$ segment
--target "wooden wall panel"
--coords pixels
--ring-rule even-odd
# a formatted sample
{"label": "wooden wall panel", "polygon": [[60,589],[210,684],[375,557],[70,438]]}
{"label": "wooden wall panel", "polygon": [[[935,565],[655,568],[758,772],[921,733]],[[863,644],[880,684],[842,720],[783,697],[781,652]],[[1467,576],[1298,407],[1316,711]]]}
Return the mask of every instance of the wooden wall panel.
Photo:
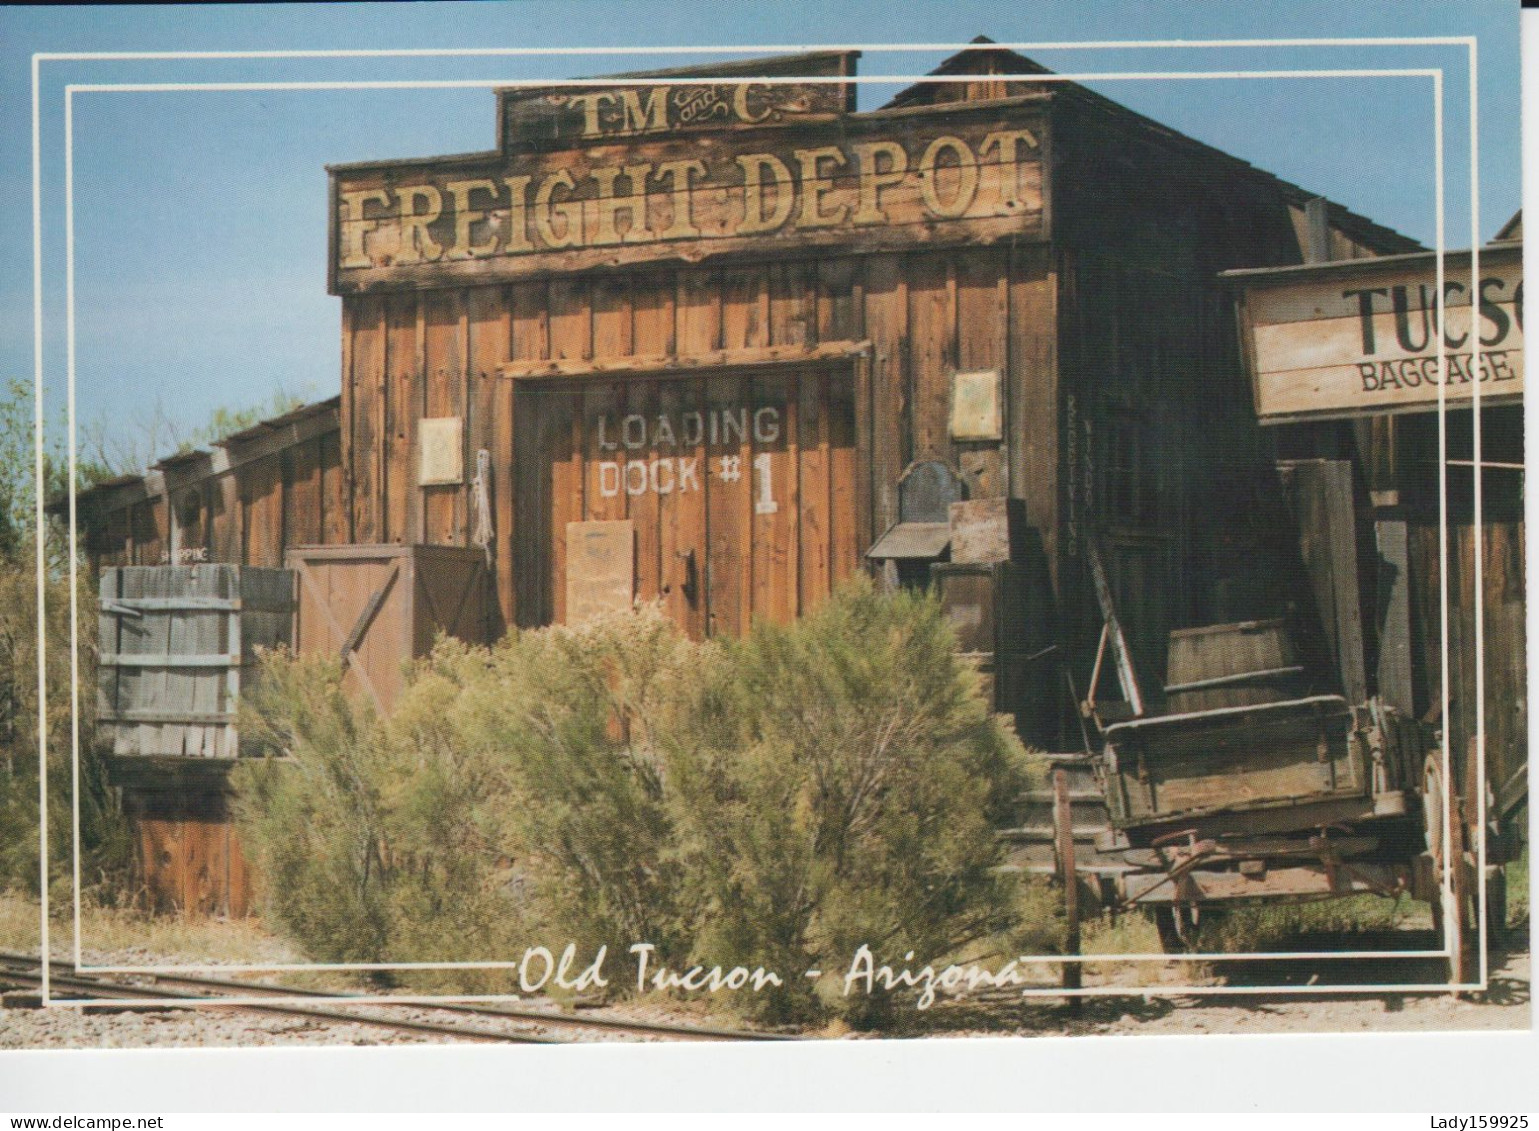
{"label": "wooden wall panel", "polygon": [[[1001,249],[987,249],[954,258],[957,335],[955,369],[962,371],[996,370],[1000,375],[1004,442],[952,442],[958,469],[966,480],[971,498],[996,498],[1010,495],[1008,458],[1011,445],[1018,443],[1009,369],[1008,331],[1009,321],[1008,252]],[[949,387],[943,391],[949,419]]]}
{"label": "wooden wall panel", "polygon": [[[809,371],[799,376],[796,387],[796,427],[794,435],[800,542],[796,583],[796,610],[807,611],[832,589],[834,570],[832,543],[832,485],[830,479],[829,414],[819,410],[825,405],[830,405],[829,378],[825,373]],[[850,540],[851,528],[845,525],[840,533]]]}
{"label": "wooden wall panel", "polygon": [[396,294],[385,299],[386,349],[383,419],[380,495],[382,520],[379,529],[379,540],[399,543],[422,540],[421,500],[415,488],[415,450],[419,420],[424,414],[420,335],[421,304],[416,294]]}
{"label": "wooden wall panel", "polygon": [[[465,394],[466,372],[464,298],[462,292],[430,292],[423,298],[423,334],[426,374],[423,416],[427,418],[455,418],[460,421],[462,450],[465,424]],[[434,545],[463,545],[465,541],[465,474],[460,484],[420,487],[423,500],[424,529],[422,543]],[[405,481],[415,484],[417,475],[416,467],[403,468]],[[472,459],[466,459],[464,466],[469,472]]]}
{"label": "wooden wall panel", "polygon": [[353,513],[353,536],[361,543],[376,543],[384,536],[380,504],[383,487],[381,428],[382,390],[385,355],[385,321],[383,300],[377,296],[363,296],[356,302],[351,325],[351,370],[346,382],[352,396],[344,398],[343,425],[349,448],[343,452],[350,472]]}
{"label": "wooden wall panel", "polygon": [[[505,288],[485,287],[470,291],[466,300],[469,332],[470,384],[467,466],[473,476],[477,452],[485,449],[491,456],[489,495],[493,535],[492,554],[496,567],[493,636],[516,622],[516,588],[513,583],[513,521],[514,513],[513,468],[514,446],[512,393],[500,379],[496,368],[510,358],[510,298]],[[469,514],[472,531],[477,517],[473,508]]]}
{"label": "wooden wall panel", "polygon": [[1011,250],[1009,263],[1007,400],[1010,407],[1009,471],[1010,495],[1025,499],[1028,523],[1041,532],[1048,563],[1056,584],[1058,559],[1060,417],[1061,413],[1057,355],[1057,278],[1045,249],[1028,247]]}
{"label": "wooden wall panel", "polygon": [[[1448,531],[1449,673],[1450,716],[1444,729],[1453,749],[1465,750],[1476,729],[1474,553],[1482,553],[1484,608],[1484,714],[1488,781],[1499,790],[1527,761],[1527,681],[1524,562],[1524,522],[1487,523],[1478,533],[1470,524],[1451,524]],[[1434,523],[1413,523],[1408,526],[1413,614],[1415,680],[1419,710],[1435,712],[1440,709],[1442,654],[1438,525]]]}
{"label": "wooden wall panel", "polygon": [[[769,344],[769,311],[770,301],[767,272],[763,267],[728,269],[720,274],[721,349],[737,349],[759,347]],[[709,340],[709,330],[691,326],[688,332],[692,338],[699,336],[697,340]],[[695,314],[695,306],[685,308],[691,315]]]}
{"label": "wooden wall panel", "polygon": [[[661,550],[662,542],[661,505],[666,496],[651,488],[632,495],[628,482],[622,485],[626,517],[632,519],[635,537],[636,583],[633,598],[649,602],[658,599],[663,585]],[[668,417],[670,431],[674,434],[674,442],[665,442],[657,437],[656,428],[660,412],[658,383],[652,381],[630,382],[623,390],[626,416],[638,416],[645,422],[649,435],[647,446],[637,453],[624,452],[626,459],[642,458],[648,462],[649,488],[657,486],[660,479],[676,481],[676,470],[664,474],[661,461],[674,461],[678,458],[677,415]]]}
{"label": "wooden wall panel", "polygon": [[[704,529],[704,501],[675,492],[642,502],[637,509],[637,555],[641,568],[637,596],[644,600],[660,600],[666,613],[698,637],[703,629],[697,599],[692,606],[684,575],[689,563],[680,559],[681,533]],[[660,357],[672,353],[676,339],[677,284],[673,272],[634,276],[629,294],[632,315],[631,348],[636,355]],[[645,409],[678,422],[684,412],[699,408],[699,385],[695,382],[667,382],[646,391]],[[703,445],[685,446],[685,437],[679,435],[675,454],[680,461],[693,460],[696,468],[704,467]],[[654,507],[656,514],[655,525],[648,521]]]}
{"label": "wooden wall panel", "polygon": [[321,501],[323,516],[321,542],[328,544],[337,544],[349,541],[349,507],[345,486],[346,478],[342,460],[340,432],[330,432],[319,438],[319,445],[322,482]]}
{"label": "wooden wall panel", "polygon": [[[857,455],[862,450],[869,456],[869,447],[857,447],[856,429],[862,421],[855,408],[859,404],[864,415],[870,408],[869,365],[858,365],[852,380],[832,380],[828,392],[831,408],[824,440],[828,447],[830,575],[835,583],[853,575],[872,540],[870,482],[867,468]],[[847,257],[819,261],[816,285],[817,333],[819,341],[862,341],[865,336],[865,274],[861,261]],[[871,429],[867,421],[864,434],[868,446]],[[853,538],[844,535],[853,529]]]}
{"label": "wooden wall panel", "polygon": [[911,402],[909,415],[913,432],[913,449],[909,460],[939,460],[956,467],[955,450],[949,436],[950,379],[957,362],[957,306],[955,261],[948,256],[914,256],[907,265],[909,362],[906,385]]}
{"label": "wooden wall panel", "polygon": [[897,519],[897,482],[911,458],[912,446],[907,388],[908,332],[908,286],[899,256],[881,255],[866,259],[864,324],[866,336],[872,343],[869,406],[865,405],[871,455],[872,503],[872,538],[881,533]]}
{"label": "wooden wall panel", "polygon": [[[550,561],[552,619],[563,621],[567,579],[556,549],[566,539],[568,522],[630,519],[636,534],[635,590],[646,599],[660,595],[665,611],[693,635],[739,634],[760,617],[785,622],[828,595],[833,577],[831,414],[854,410],[849,369],[809,369],[660,378],[630,382],[555,380],[520,390],[518,419],[540,422],[520,428],[520,441],[538,446],[525,455],[524,474],[549,488],[520,492],[520,507],[545,506],[544,515],[523,512],[521,530],[539,529],[546,540],[542,547],[519,547],[520,561],[539,556]],[[853,543],[858,533],[846,515],[841,536]],[[855,434],[847,419],[841,433],[847,447]],[[856,552],[847,547],[837,557],[848,564]]]}
{"label": "wooden wall panel", "polygon": [[[532,526],[549,522],[549,482],[546,469],[519,464],[518,453],[537,447],[541,424],[527,413],[520,415],[516,410],[517,398],[509,391],[504,411],[513,412],[511,472],[516,503],[509,530],[514,550],[511,556],[516,587],[515,622],[522,626],[546,623],[553,614],[550,596],[550,561],[539,549],[549,542],[549,530]],[[510,341],[509,356],[515,360],[531,360],[549,357],[549,331],[548,290],[543,282],[519,283],[508,287]]]}
{"label": "wooden wall panel", "polygon": [[314,544],[325,541],[321,462],[321,437],[295,446],[281,454],[283,502],[282,545]]}
{"label": "wooden wall panel", "polygon": [[240,561],[244,564],[275,568],[282,566],[284,519],[283,481],[279,456],[273,455],[242,468],[241,480],[244,545]]}
{"label": "wooden wall panel", "polygon": [[[706,632],[705,608],[706,566],[697,549],[707,541],[706,498],[703,492],[674,491],[659,499],[658,569],[664,613],[683,626],[691,638],[700,639]],[[680,421],[686,412],[705,412],[705,382],[701,379],[658,382],[657,397],[658,413]],[[707,449],[702,433],[691,442],[687,433],[678,436],[680,466],[692,466],[702,479],[709,474]]]}

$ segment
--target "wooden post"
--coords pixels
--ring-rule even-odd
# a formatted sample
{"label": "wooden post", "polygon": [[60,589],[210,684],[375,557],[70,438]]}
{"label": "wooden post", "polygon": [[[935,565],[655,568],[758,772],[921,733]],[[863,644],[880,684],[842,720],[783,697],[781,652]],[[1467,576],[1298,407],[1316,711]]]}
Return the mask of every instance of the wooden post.
{"label": "wooden post", "polygon": [[[1066,770],[1058,769],[1054,771],[1054,823],[1059,873],[1064,885],[1065,912],[1067,929],[1065,950],[1067,955],[1078,957],[1081,949],[1077,874],[1074,839],[1073,818],[1068,776]],[[1079,990],[1082,984],[1081,962],[1068,960],[1062,964],[1062,985],[1066,990]],[[1076,996],[1069,999],[1071,1010],[1078,1013],[1082,1000]]]}
{"label": "wooden post", "polygon": [[1380,651],[1377,675],[1379,695],[1384,702],[1409,715],[1414,711],[1412,678],[1409,561],[1407,525],[1403,518],[1393,517],[1394,511],[1382,510],[1376,516],[1375,531],[1381,571],[1379,620],[1380,626]]}

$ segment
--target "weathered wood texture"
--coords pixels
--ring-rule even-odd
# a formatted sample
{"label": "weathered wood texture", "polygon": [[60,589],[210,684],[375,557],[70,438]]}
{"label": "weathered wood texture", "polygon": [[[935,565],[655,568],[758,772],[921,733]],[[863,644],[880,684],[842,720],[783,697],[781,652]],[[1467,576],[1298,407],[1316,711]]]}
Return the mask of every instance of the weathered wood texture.
{"label": "weathered wood texture", "polygon": [[194,566],[120,567],[105,569],[100,577],[97,742],[112,755],[233,759],[243,752],[234,719],[239,700],[258,672],[257,650],[290,643],[293,606],[292,576],[281,570],[215,564]]}
{"label": "weathered wood texture", "polygon": [[[1484,720],[1488,781],[1498,790],[1526,765],[1528,752],[1525,557],[1525,526],[1524,522],[1489,522],[1478,528],[1465,524],[1450,524],[1447,534],[1448,637],[1449,661],[1447,676],[1450,704],[1443,730],[1452,749],[1464,750],[1475,733],[1481,703],[1476,694],[1476,623],[1475,554],[1482,555],[1484,609]],[[1418,711],[1440,711],[1443,680],[1440,532],[1436,522],[1412,522],[1406,527],[1411,577],[1414,670]]]}
{"label": "weathered wood texture", "polygon": [[[1224,269],[1302,263],[1301,230],[1292,220],[1307,194],[1211,148],[1165,131],[1091,93],[1072,88],[1056,99],[1047,147],[1053,166],[1048,212],[1057,281],[1058,377],[1055,394],[1061,417],[1062,466],[1052,533],[1061,543],[1053,559],[1068,661],[1076,672],[1089,670],[1102,623],[1084,563],[1083,537],[1098,536],[1109,579],[1140,677],[1152,686],[1164,680],[1170,629],[1279,616],[1296,597],[1298,546],[1278,539],[1279,517],[1286,518],[1271,465],[1275,456],[1258,426],[1240,359],[1232,300],[1213,284]],[[1333,254],[1348,256],[1416,250],[1415,243],[1331,204],[1326,210]]]}
{"label": "weathered wood texture", "polygon": [[[856,109],[854,83],[798,83],[786,80],[810,77],[835,78],[854,74],[857,52],[819,52],[766,59],[749,59],[615,76],[650,80],[633,86],[613,83],[589,87],[567,83],[559,86],[507,88],[498,91],[498,149],[512,151],[589,143],[647,134],[750,128],[825,121]],[[726,80],[718,83],[701,81],[708,78]],[[781,79],[771,84],[754,80]]]}
{"label": "weathered wood texture", "polygon": [[849,400],[834,393],[854,380],[846,367],[636,381],[626,384],[581,382],[522,388],[516,393],[519,416],[559,422],[520,463],[519,508],[524,535],[513,562],[523,617],[531,624],[585,619],[587,613],[572,605],[576,569],[568,542],[574,531],[627,522],[634,535],[632,596],[660,600],[688,631],[699,635],[742,632],[755,616],[784,621],[817,603],[851,570],[861,538],[852,509],[839,503],[829,468],[851,456]]}
{"label": "weathered wood texture", "polygon": [[[467,378],[480,392],[462,402],[467,436],[491,437],[498,613],[504,623],[536,624],[564,620],[565,523],[630,517],[637,521],[638,598],[660,599],[693,633],[707,633],[705,587],[710,586],[711,631],[740,631],[759,606],[785,616],[854,571],[874,537],[897,519],[895,484],[914,459],[977,460],[969,484],[978,496],[1015,494],[1024,499],[1026,518],[1054,536],[1057,435],[1054,417],[1054,280],[1044,248],[1021,247],[784,261],[771,265],[634,272],[590,280],[560,278],[464,291],[466,349],[447,336],[426,335],[417,379],[429,384],[469,360]],[[391,543],[413,541],[417,533],[390,525],[390,514],[416,514],[428,492],[461,500],[448,512],[465,518],[427,530],[428,542],[460,546],[469,542],[470,486],[417,488],[408,445],[370,426],[371,407],[389,395],[384,356],[376,347],[378,298],[346,298],[350,392],[343,403],[358,526]],[[724,455],[737,455],[742,478],[705,491],[604,491],[598,423],[608,421],[603,441],[627,450],[615,430],[630,416],[642,416],[654,457],[694,458],[699,472]],[[961,362],[1001,367],[1010,429],[1003,442],[957,443],[948,436],[950,373]],[[760,408],[774,404],[780,436],[761,451],[749,439],[731,454],[709,436],[680,434],[684,415]],[[769,455],[777,511],[754,511],[754,458]],[[782,369],[725,374],[718,367],[749,356]],[[922,325],[926,348],[915,356],[909,327]],[[427,307],[426,295],[406,292],[390,300]],[[658,417],[669,419],[672,436],[656,446]],[[703,594],[692,604],[685,594],[691,571]],[[655,371],[678,368],[682,380]]]}
{"label": "weathered wood texture", "polygon": [[1242,622],[1181,630],[1170,633],[1168,670],[1167,707],[1173,714],[1227,707],[1249,706],[1299,697],[1303,689],[1295,651],[1282,620]]}
{"label": "weathered wood texture", "polygon": [[1344,700],[1334,696],[1223,710],[1199,715],[1121,724],[1108,728],[1107,741],[1115,751],[1117,772],[1109,790],[1113,820],[1120,827],[1138,827],[1215,812],[1290,808],[1306,801],[1366,797],[1369,789],[1367,759],[1360,745],[1348,739],[1353,719]]}
{"label": "weathered wood texture", "polygon": [[[1309,603],[1301,608],[1298,619],[1322,633],[1323,657],[1336,674],[1339,687],[1352,704],[1365,700],[1368,686],[1365,653],[1365,629],[1372,629],[1373,606],[1365,606],[1358,564],[1363,555],[1350,462],[1340,460],[1289,461],[1279,465],[1279,474],[1290,516],[1297,531],[1299,554],[1309,579]],[[1397,708],[1411,710],[1410,703],[1396,703]]]}
{"label": "weathered wood texture", "polygon": [[226,792],[217,788],[193,787],[171,780],[161,786],[124,786],[123,809],[129,823],[140,899],[144,909],[155,913],[242,917],[251,911],[251,880]]}
{"label": "weathered wood texture", "polygon": [[332,293],[505,282],[539,273],[611,270],[646,263],[691,263],[722,256],[754,258],[819,249],[902,250],[927,247],[972,246],[1044,237],[1046,181],[1041,151],[1046,125],[1040,97],[1015,103],[956,107],[941,116],[879,111],[826,124],[726,132],[710,138],[638,136],[623,148],[611,145],[515,155],[492,154],[337,169],[332,174]]}
{"label": "weathered wood texture", "polygon": [[440,632],[477,644],[492,639],[490,580],[482,550],[436,546],[352,545],[343,547],[297,547],[287,552],[286,564],[297,576],[297,609],[294,640],[296,651],[339,658],[345,665],[344,686],[383,713],[390,709],[404,685],[404,668],[411,659],[427,655]]}
{"label": "weathered wood texture", "polygon": [[[1317,415],[1341,416],[1400,411],[1435,412],[1441,391],[1445,401],[1467,405],[1477,385],[1485,402],[1520,401],[1523,389],[1522,271],[1521,245],[1503,245],[1482,250],[1479,283],[1475,287],[1468,250],[1447,256],[1441,319],[1438,311],[1436,263],[1431,254],[1256,275],[1242,272],[1233,279],[1244,291],[1242,309],[1246,350],[1252,365],[1257,413],[1264,419],[1297,419]],[[1442,340],[1446,382],[1439,367],[1439,336]],[[1472,359],[1477,336],[1482,354],[1478,364]]]}
{"label": "weathered wood texture", "polygon": [[191,454],[148,475],[80,494],[78,501],[85,551],[95,568],[212,562],[279,567],[287,545],[347,542],[354,527],[347,502],[338,408],[334,401],[306,408],[298,425],[281,426],[277,421],[250,430],[208,452]]}

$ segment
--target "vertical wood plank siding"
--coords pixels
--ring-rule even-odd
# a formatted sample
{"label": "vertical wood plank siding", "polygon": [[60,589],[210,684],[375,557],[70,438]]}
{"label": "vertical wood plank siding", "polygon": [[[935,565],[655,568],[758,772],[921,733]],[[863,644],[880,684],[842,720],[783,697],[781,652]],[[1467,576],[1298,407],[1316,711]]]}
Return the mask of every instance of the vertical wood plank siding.
{"label": "vertical wood plank siding", "polygon": [[[1052,555],[1057,512],[1056,277],[1044,247],[1022,247],[791,260],[766,264],[650,271],[344,299],[351,393],[344,398],[342,434],[350,442],[356,540],[466,545],[474,519],[469,483],[479,447],[492,451],[497,591],[503,623],[537,624],[564,618],[564,523],[585,518],[631,518],[637,523],[640,596],[678,604],[687,563],[676,556],[700,534],[709,560],[696,563],[700,584],[716,588],[709,605],[719,625],[690,624],[691,631],[741,631],[757,604],[750,589],[783,613],[855,570],[874,537],[896,519],[896,484],[906,465],[921,458],[960,462],[976,497],[1022,496]],[[708,410],[751,396],[782,398],[794,388],[783,437],[772,454],[777,484],[783,475],[804,517],[788,526],[789,510],[755,516],[748,503],[749,475],[706,514],[703,499],[688,494],[603,497],[595,477],[596,420]],[[600,361],[628,357],[686,357],[711,351],[863,340],[873,343],[868,375],[834,369],[787,385],[764,379],[651,381],[572,378],[577,399],[546,398],[536,420],[515,416],[517,382],[496,376],[495,367],[509,361]],[[1008,425],[1005,442],[956,444],[949,437],[950,377],[957,368],[1001,369]],[[458,486],[416,487],[414,416],[460,416],[466,437],[464,482]],[[425,372],[401,369],[412,321],[423,326]],[[721,559],[739,541],[761,556],[740,578]],[[804,528],[835,548],[829,560],[799,552]],[[802,420],[818,404],[838,405],[825,432]],[[537,468],[520,454],[553,451],[561,456]],[[408,396],[422,397],[418,413],[396,407]],[[523,545],[548,547],[548,556],[520,555]],[[744,467],[755,453],[744,443]]]}
{"label": "vertical wood plank siding", "polygon": [[[171,502],[177,509],[177,547],[183,563],[198,560],[280,568],[284,551],[294,545],[341,544],[350,541],[349,502],[342,460],[341,434],[334,426],[223,473],[176,485]],[[171,518],[165,493],[151,495],[118,510],[94,511],[88,495],[81,506],[88,553],[94,567],[164,564],[172,555]],[[231,459],[240,460],[241,444],[231,442]]]}

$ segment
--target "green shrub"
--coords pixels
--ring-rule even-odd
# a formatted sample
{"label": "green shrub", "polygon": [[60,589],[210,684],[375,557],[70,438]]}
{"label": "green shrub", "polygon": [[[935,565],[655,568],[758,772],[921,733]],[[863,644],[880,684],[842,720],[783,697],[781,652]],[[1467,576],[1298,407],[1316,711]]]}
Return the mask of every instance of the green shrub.
{"label": "green shrub", "polygon": [[[47,741],[50,891],[55,902],[61,906],[70,899],[74,855],[69,584],[60,567],[50,567],[44,578],[47,717],[39,714],[37,589],[36,558],[31,539],[23,536],[13,553],[0,553],[0,887],[37,895],[40,887],[38,745],[40,721]],[[94,747],[95,683],[95,613],[92,580],[83,573],[79,580],[80,678],[80,875],[90,894],[107,901],[118,898],[127,873],[130,850],[126,826],[106,782],[104,766]]]}
{"label": "green shrub", "polygon": [[[746,639],[728,644],[717,681],[702,691],[694,714],[701,724],[677,736],[672,753],[674,810],[691,889],[703,907],[696,957],[788,973],[785,992],[744,996],[771,1019],[809,1019],[828,1007],[865,1021],[881,999],[843,997],[842,973],[861,944],[882,960],[901,960],[908,951],[935,960],[1005,924],[1011,893],[991,872],[997,858],[995,831],[1023,786],[1023,751],[980,694],[977,674],[959,658],[937,602],[913,592],[887,596],[858,584],[788,627],[760,623]],[[802,975],[811,968],[826,972],[816,985]]]}
{"label": "green shrub", "polygon": [[[737,996],[738,1006],[765,1019],[811,1021],[833,1010],[869,1022],[881,1016],[882,998],[843,998],[841,975],[859,945],[897,961],[909,950],[936,959],[1009,923],[1011,894],[990,872],[999,857],[993,830],[1023,785],[1023,753],[1008,727],[991,714],[938,609],[928,597],[880,595],[860,583],[789,627],[758,626],[740,642],[693,644],[654,608],[583,626],[515,633],[488,650],[445,641],[415,671],[388,722],[345,700],[336,667],[282,655],[269,657],[250,725],[288,759],[248,769],[241,811],[273,920],[317,959],[385,962],[516,959],[526,946],[576,944],[585,959],[606,946],[611,987],[635,985],[630,944],[650,943],[653,964],[764,967],[781,975],[781,986]],[[816,985],[803,974],[815,966],[826,973]],[[441,973],[438,984],[467,984]]]}
{"label": "green shrub", "polygon": [[276,653],[264,663],[262,677],[240,708],[242,732],[288,755],[286,759],[243,764],[234,775],[238,818],[246,828],[242,844],[252,858],[270,918],[303,944],[312,957],[327,962],[379,961],[389,943],[388,876],[379,792],[388,761],[382,753],[382,729],[370,711],[349,702],[342,692],[339,667],[324,660]]}

